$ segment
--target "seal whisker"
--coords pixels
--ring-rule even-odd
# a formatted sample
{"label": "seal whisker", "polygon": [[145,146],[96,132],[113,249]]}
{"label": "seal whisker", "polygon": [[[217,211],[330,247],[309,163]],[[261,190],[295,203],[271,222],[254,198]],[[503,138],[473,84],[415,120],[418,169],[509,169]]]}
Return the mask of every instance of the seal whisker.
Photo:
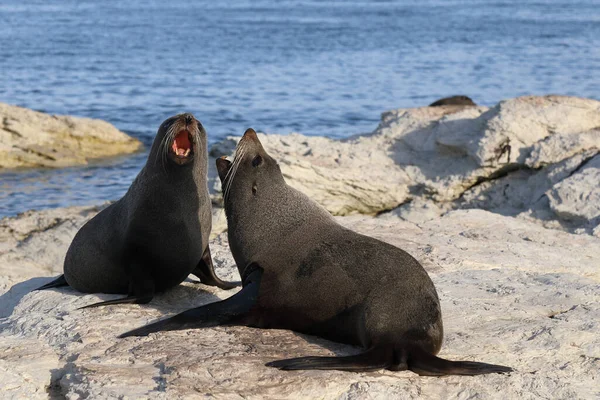
{"label": "seal whisker", "polygon": [[162,139],[160,144],[159,151],[157,154],[157,158],[158,158],[160,153],[161,165],[162,167],[164,172],[166,172],[166,163],[168,148],[168,144],[169,140],[167,140],[169,135],[168,136],[168,132]]}
{"label": "seal whisker", "polygon": [[[159,150],[156,154],[154,158],[155,158],[155,166],[158,162],[160,158],[161,160],[163,157],[163,150],[164,142],[166,138],[167,135],[165,135],[161,140],[158,148]],[[161,161],[162,163],[162,160]]]}
{"label": "seal whisker", "polygon": [[[235,165],[237,161],[238,163],[238,158],[242,155],[245,149],[245,147],[241,141],[239,145],[238,143],[238,147],[236,150],[233,163]],[[224,179],[225,180],[227,180],[233,170],[233,168],[229,168],[229,169]]]}
{"label": "seal whisker", "polygon": [[[229,191],[231,187],[234,174],[229,174],[233,172],[235,166],[236,167],[239,163],[240,162],[234,159],[234,164],[230,168],[228,172],[229,177],[226,183],[223,193],[224,200],[227,200]],[[237,163],[236,165],[235,163],[236,161]]]}
{"label": "seal whisker", "polygon": [[244,155],[246,151],[246,147],[242,144],[239,154],[236,150],[236,155],[234,159],[234,163],[228,172],[231,172],[231,176],[229,178],[226,185],[226,189],[224,193],[224,200],[227,200],[230,192],[232,183],[235,177],[236,172],[240,165]]}
{"label": "seal whisker", "polygon": [[[233,172],[235,166],[236,168],[239,163],[239,161],[234,159],[234,165],[233,164],[228,172],[229,177],[226,183],[223,194],[224,200],[227,200],[229,192],[231,187],[234,174],[229,172]],[[235,163],[236,161],[237,163],[236,165]]]}
{"label": "seal whisker", "polygon": [[234,167],[240,162],[238,158],[241,149],[237,149],[236,152],[234,159],[233,164],[229,169],[223,181],[225,182],[225,186],[223,189],[223,195],[225,201],[227,198],[227,194],[228,194],[232,179],[233,176],[232,173],[234,171]]}
{"label": "seal whisker", "polygon": [[167,142],[163,144],[161,149],[163,154],[162,159],[163,165],[163,169],[166,173],[166,164],[168,156],[169,149],[172,143],[175,139],[176,134],[179,129],[175,129],[180,125],[177,120],[169,126],[166,134],[163,139]]}
{"label": "seal whisker", "polygon": [[[198,123],[195,128],[193,134],[194,139],[196,147],[196,151],[199,152],[200,150],[199,146],[200,146],[201,141],[200,132],[200,127],[198,124],[200,123]],[[204,150],[207,151],[207,149]]]}
{"label": "seal whisker", "polygon": [[169,140],[171,127],[173,124],[167,129],[167,131],[165,134],[161,139],[157,154],[156,155],[157,161],[159,157],[160,158],[162,167],[164,172],[166,172],[165,162],[167,157],[168,147]]}

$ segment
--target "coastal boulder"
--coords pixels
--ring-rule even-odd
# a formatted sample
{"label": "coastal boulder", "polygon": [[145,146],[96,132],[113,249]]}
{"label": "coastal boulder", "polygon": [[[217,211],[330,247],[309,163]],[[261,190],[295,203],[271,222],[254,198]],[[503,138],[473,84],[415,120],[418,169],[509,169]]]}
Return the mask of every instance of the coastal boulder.
{"label": "coastal boulder", "polygon": [[[384,113],[378,127],[371,134],[355,136],[342,140],[300,135],[258,135],[266,150],[278,160],[287,182],[307,194],[335,215],[367,214],[374,215],[397,208],[410,207],[409,203],[432,204],[429,215],[434,218],[451,209],[479,208],[532,220],[548,227],[590,233],[599,224],[596,196],[598,188],[595,158],[600,151],[600,101],[564,96],[549,95],[521,97],[502,101],[493,107],[448,105],[395,110]],[[215,145],[211,153],[216,157],[233,153],[237,137]],[[215,201],[219,196],[219,183],[212,172]]]}
{"label": "coastal boulder", "polygon": [[142,146],[141,142],[120,131],[107,122],[95,119],[52,115],[16,106],[0,103],[0,168],[35,167],[62,167],[86,164],[93,159],[137,152]]}

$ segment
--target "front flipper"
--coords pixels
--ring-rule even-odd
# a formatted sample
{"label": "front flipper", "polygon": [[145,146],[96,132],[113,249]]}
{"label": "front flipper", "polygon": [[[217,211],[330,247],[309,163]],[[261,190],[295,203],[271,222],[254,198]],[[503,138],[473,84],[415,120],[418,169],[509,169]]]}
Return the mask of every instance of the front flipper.
{"label": "front flipper", "polygon": [[87,306],[81,307],[78,309],[84,309],[110,305],[127,304],[147,304],[153,299],[155,292],[155,286],[154,281],[152,278],[145,274],[141,264],[136,262],[131,264],[130,269],[130,279],[129,283],[128,296],[124,298],[105,301],[92,304]]}
{"label": "front flipper", "polygon": [[211,286],[215,286],[226,290],[234,288],[241,285],[240,283],[226,282],[221,280],[215,273],[209,246],[208,245],[202,257],[202,258],[192,273],[194,275],[198,277],[202,283]]}
{"label": "front flipper", "polygon": [[128,296],[124,298],[105,301],[96,303],[82,307],[78,308],[79,310],[84,309],[110,305],[125,304],[146,304],[150,302],[153,297],[153,293],[152,295],[140,296]]}
{"label": "front flipper", "polygon": [[385,349],[377,348],[372,348],[363,353],[351,356],[335,357],[320,357],[314,356],[294,358],[274,361],[264,364],[267,366],[274,367],[283,370],[332,370],[353,371],[357,372],[378,370],[390,367],[392,360],[392,354],[385,354]]}
{"label": "front flipper", "polygon": [[243,287],[239,292],[227,299],[185,311],[170,318],[164,319],[159,321],[125,333],[118,337],[123,338],[131,336],[146,336],[150,333],[161,331],[177,330],[215,326],[226,323],[249,312],[256,303],[263,271],[258,265],[253,263],[247,267],[244,274]]}
{"label": "front flipper", "polygon": [[59,287],[68,286],[68,284],[65,278],[63,273],[63,275],[61,275],[57,278],[50,282],[38,288],[33,290],[33,291],[44,290],[46,289]]}

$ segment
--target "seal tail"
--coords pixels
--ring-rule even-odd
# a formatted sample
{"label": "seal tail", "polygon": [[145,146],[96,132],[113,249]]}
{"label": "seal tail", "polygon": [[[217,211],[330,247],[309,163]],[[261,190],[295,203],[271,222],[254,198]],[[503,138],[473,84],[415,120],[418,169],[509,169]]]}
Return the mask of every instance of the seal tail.
{"label": "seal tail", "polygon": [[441,358],[427,352],[419,348],[415,348],[410,351],[408,358],[408,369],[420,375],[429,376],[456,375],[477,375],[493,373],[504,373],[513,372],[512,368],[505,366],[479,362],[463,361],[452,361]]}
{"label": "seal tail", "polygon": [[35,291],[42,290],[59,287],[68,286],[68,284],[65,278],[63,273],[63,275],[61,275],[57,278],[50,282],[36,289],[33,290]]}

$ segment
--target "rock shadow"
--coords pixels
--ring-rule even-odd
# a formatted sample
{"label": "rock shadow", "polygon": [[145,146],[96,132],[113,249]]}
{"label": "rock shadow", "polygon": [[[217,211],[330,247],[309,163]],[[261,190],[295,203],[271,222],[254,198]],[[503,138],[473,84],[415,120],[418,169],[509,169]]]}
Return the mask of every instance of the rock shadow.
{"label": "rock shadow", "polygon": [[388,150],[393,161],[401,167],[416,166],[428,181],[436,181],[448,179],[452,176],[468,176],[481,167],[469,153],[469,141],[478,140],[482,122],[466,118],[462,119],[441,122],[435,121],[426,126],[410,132],[396,139]]}
{"label": "rock shadow", "polygon": [[[194,286],[184,285],[179,285],[163,292],[157,293],[150,302],[141,306],[155,309],[163,314],[160,318],[177,313],[182,312],[186,310],[222,300],[206,288],[210,287],[194,282]],[[94,299],[90,299],[90,305],[98,302],[122,298],[126,295],[118,294],[110,294],[98,293],[93,295]],[[93,294],[87,293],[73,292],[82,296],[89,296]],[[128,307],[127,303],[122,305],[116,305],[116,307]],[[231,291],[232,296],[236,291]],[[81,305],[83,308],[86,304]]]}
{"label": "rock shadow", "polygon": [[[363,352],[366,350],[358,346],[352,345],[333,341],[317,336],[291,331],[290,332],[303,339],[310,344],[317,345],[332,352],[336,356],[340,357],[358,354]],[[298,354],[289,357],[319,356],[326,357],[330,355],[320,353],[310,354]]]}
{"label": "rock shadow", "polygon": [[24,296],[33,290],[52,280],[52,278],[37,277],[15,284],[5,293],[0,296],[0,318],[8,317],[13,314],[14,309]]}
{"label": "rock shadow", "polygon": [[[164,292],[156,294],[152,301],[144,306],[154,308],[164,314],[171,314],[175,312],[180,312],[206,304],[222,300],[218,296],[206,289],[210,288],[196,281],[186,281],[192,282],[195,286],[183,285],[179,285]],[[0,318],[5,318],[11,316],[15,308],[23,298],[23,297],[54,278],[37,277],[13,285],[7,292],[0,296]],[[93,294],[79,292],[69,287],[65,286],[60,288],[50,288],[43,291],[56,291],[60,293],[73,295],[79,297],[92,296],[96,299],[90,299],[89,304],[124,297],[122,294],[105,294],[101,293]],[[115,307],[127,307],[130,305],[124,304]],[[237,291],[232,290],[231,296]],[[88,304],[78,304],[82,307]]]}

